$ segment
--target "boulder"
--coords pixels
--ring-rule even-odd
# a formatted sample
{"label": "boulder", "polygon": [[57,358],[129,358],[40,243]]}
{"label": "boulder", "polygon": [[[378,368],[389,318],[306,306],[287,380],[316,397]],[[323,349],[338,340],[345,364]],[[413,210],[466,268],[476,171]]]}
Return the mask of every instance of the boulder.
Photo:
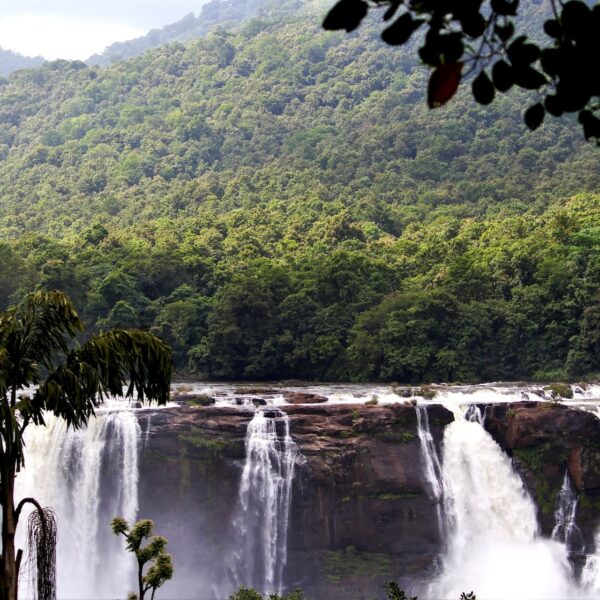
{"label": "boulder", "polygon": [[291,404],[315,404],[324,403],[328,401],[328,397],[316,394],[304,392],[289,391],[284,393],[284,397],[287,402]]}

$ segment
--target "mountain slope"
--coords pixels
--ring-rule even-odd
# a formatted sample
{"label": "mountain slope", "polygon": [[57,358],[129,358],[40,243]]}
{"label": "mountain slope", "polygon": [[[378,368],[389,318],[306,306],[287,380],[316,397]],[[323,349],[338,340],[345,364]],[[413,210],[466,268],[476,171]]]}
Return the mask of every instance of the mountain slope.
{"label": "mountain slope", "polygon": [[174,345],[177,364],[215,377],[259,379],[285,377],[421,381],[590,374],[600,369],[597,344],[600,228],[600,177],[596,148],[583,142],[576,123],[555,120],[528,134],[518,115],[523,96],[505,95],[487,109],[474,104],[466,91],[442,111],[429,112],[424,106],[426,73],[405,52],[382,45],[373,27],[348,36],[322,32],[319,15],[305,14],[274,20],[254,19],[232,30],[222,29],[191,44],[168,45],[102,70],[62,61],[14,74],[0,92],[0,203],[1,303],[5,304],[33,286],[66,289],[76,300],[89,324],[97,328],[131,325],[153,329]]}
{"label": "mountain slope", "polygon": [[260,7],[266,4],[265,0],[211,0],[202,6],[198,15],[190,13],[177,22],[151,31],[147,34],[138,38],[112,44],[101,53],[92,56],[85,62],[90,65],[107,65],[142,54],[147,51],[169,43],[184,42],[201,37],[219,25],[240,23],[245,19],[256,14]]}

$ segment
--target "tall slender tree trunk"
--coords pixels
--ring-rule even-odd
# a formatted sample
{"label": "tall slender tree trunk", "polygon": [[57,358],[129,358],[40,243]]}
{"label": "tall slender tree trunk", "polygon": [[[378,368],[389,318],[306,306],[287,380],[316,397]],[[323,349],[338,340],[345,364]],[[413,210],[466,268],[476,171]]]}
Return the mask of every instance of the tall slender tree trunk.
{"label": "tall slender tree trunk", "polygon": [[15,547],[15,539],[16,523],[14,501],[14,489],[15,473],[9,468],[8,473],[4,472],[2,481],[0,485],[0,492],[2,495],[2,557],[0,575],[0,600],[17,600],[18,589],[17,588],[18,578]]}
{"label": "tall slender tree trunk", "polygon": [[138,567],[138,581],[139,591],[138,600],[144,600],[145,590],[144,592],[143,571],[143,564],[139,564]]}

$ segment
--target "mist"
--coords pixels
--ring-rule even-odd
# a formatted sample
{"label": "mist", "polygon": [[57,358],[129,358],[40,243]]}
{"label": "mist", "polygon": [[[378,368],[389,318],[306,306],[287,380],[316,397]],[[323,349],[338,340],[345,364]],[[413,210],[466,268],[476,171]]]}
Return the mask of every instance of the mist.
{"label": "mist", "polygon": [[143,35],[148,31],[176,21],[191,12],[197,13],[204,2],[200,0],[113,0],[98,2],[75,0],[60,0],[50,3],[43,0],[9,0],[0,4],[0,46],[28,56],[42,56],[48,59],[85,59],[92,54],[101,52],[108,45]]}

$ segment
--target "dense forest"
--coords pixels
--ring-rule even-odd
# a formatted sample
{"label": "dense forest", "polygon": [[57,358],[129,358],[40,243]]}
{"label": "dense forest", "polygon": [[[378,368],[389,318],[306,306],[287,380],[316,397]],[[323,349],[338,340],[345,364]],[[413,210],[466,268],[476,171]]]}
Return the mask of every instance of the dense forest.
{"label": "dense forest", "polygon": [[520,120],[525,97],[508,93],[486,109],[473,103],[467,89],[442,110],[429,113],[423,101],[427,74],[409,51],[384,46],[375,27],[365,26],[351,35],[322,32],[319,13],[292,10],[250,20],[232,29],[222,27],[195,42],[169,44],[104,69],[66,60],[15,73],[0,86],[0,308],[34,288],[67,290],[92,330],[134,325],[161,335],[174,348],[178,369],[211,378],[424,381],[469,381],[508,378],[581,378],[600,372],[600,179],[598,149],[584,141],[576,122],[554,119],[530,134]]}
{"label": "dense forest", "polygon": [[169,43],[190,41],[203,36],[220,24],[227,24],[234,26],[245,19],[265,11],[270,14],[277,11],[277,3],[261,0],[211,0],[202,5],[199,15],[190,13],[178,21],[158,29],[154,29],[141,37],[121,42],[116,42],[107,47],[102,53],[92,55],[85,62],[90,65],[106,65],[139,55],[147,51]]}

